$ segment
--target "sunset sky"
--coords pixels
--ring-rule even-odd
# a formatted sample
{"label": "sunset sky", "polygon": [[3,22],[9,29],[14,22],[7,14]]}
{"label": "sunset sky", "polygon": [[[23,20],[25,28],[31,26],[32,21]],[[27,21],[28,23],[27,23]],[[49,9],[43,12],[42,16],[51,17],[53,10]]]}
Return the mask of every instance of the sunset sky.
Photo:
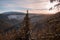
{"label": "sunset sky", "polygon": [[[2,12],[15,11],[23,11],[23,12],[27,10],[28,9],[34,10],[36,9],[45,10],[46,10],[50,7],[47,8],[48,3],[49,4],[49,0],[0,0],[0,14]],[[51,5],[49,5],[49,6],[50,6]]]}

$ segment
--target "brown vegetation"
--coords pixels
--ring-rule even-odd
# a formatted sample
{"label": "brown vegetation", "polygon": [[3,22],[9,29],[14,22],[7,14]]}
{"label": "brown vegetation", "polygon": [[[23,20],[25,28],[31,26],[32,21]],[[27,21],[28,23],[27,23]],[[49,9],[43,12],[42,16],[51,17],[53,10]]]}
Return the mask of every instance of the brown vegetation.
{"label": "brown vegetation", "polygon": [[[28,18],[28,14],[27,13],[23,21],[20,25],[22,26],[17,29],[19,30],[13,29],[6,32],[2,31],[2,33],[0,33],[0,40],[60,40],[60,12],[57,13],[49,17],[44,20],[36,22],[37,23],[33,26],[31,22],[30,21],[29,16]],[[11,26],[10,24],[6,24],[6,28],[7,27],[10,25]],[[2,23],[2,25],[3,25],[3,24]],[[4,25],[5,25],[5,24],[4,23]]]}

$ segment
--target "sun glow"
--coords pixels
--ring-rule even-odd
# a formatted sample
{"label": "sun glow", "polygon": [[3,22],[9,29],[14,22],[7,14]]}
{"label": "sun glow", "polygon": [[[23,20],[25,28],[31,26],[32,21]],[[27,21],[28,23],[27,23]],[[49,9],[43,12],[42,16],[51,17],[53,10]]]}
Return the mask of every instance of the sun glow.
{"label": "sun glow", "polygon": [[49,2],[46,7],[48,9],[52,8],[50,7],[54,8],[54,5],[58,4],[58,2],[55,2],[51,3]]}
{"label": "sun glow", "polygon": [[[49,13],[54,14],[57,12],[57,11],[54,6],[59,2],[53,1],[55,2],[51,3],[49,2],[46,7],[46,10],[47,8]],[[49,10],[51,7],[52,9],[53,10]]]}

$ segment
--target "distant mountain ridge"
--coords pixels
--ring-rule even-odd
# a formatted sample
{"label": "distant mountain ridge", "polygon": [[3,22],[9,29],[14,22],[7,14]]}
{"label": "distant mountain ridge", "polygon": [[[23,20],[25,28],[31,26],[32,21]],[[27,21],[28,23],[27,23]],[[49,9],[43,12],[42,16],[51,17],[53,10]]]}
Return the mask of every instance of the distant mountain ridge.
{"label": "distant mountain ridge", "polygon": [[22,15],[26,13],[20,12],[5,12],[1,14],[5,14],[14,15],[15,14],[16,15],[21,14]]}

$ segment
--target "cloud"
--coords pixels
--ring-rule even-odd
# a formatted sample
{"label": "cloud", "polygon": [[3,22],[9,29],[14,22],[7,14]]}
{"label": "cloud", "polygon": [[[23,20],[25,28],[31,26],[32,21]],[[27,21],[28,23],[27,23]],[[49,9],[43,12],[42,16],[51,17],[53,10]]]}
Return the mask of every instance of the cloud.
{"label": "cloud", "polygon": [[48,2],[43,2],[45,3],[35,3],[25,4],[17,3],[9,4],[11,3],[5,4],[3,4],[1,5],[7,8],[25,8],[36,9],[42,9],[40,8],[44,9],[45,8],[44,5],[45,7]]}
{"label": "cloud", "polygon": [[[47,4],[49,0],[0,0],[0,6],[3,6],[4,10],[3,8],[4,11],[13,10],[19,10],[32,9],[45,9],[47,7],[45,7]],[[0,8],[0,10],[1,10],[1,9]]]}

